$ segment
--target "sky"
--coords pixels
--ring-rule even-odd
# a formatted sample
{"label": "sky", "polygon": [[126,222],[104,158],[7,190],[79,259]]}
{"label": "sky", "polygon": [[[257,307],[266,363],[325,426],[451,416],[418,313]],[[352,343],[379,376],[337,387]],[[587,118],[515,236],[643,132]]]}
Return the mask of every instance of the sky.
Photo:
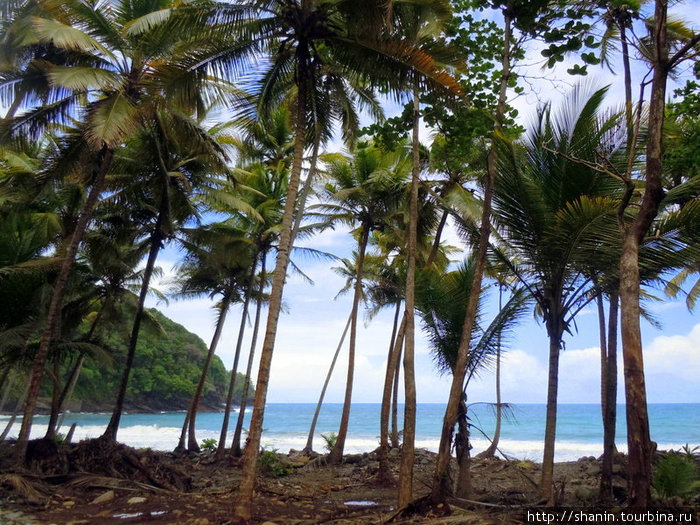
{"label": "sky", "polygon": [[[298,276],[290,275],[284,293],[285,313],[280,317],[267,402],[316,402],[351,308],[351,293],[335,299],[345,280],[333,272],[331,263],[294,254],[293,259],[316,284],[310,286]],[[648,403],[700,403],[700,318],[687,310],[684,302],[665,299],[649,307],[663,326],[660,330],[642,320],[642,329]],[[545,328],[530,314],[516,329],[502,361],[502,396],[505,403],[546,403],[548,342]],[[600,359],[596,310],[592,305],[579,314],[573,334],[566,336],[560,362],[559,403],[596,403],[600,401]],[[358,334],[353,403],[380,403],[394,311],[384,311],[366,324],[364,316]],[[551,100],[554,107],[577,80],[564,74],[567,64],[555,71],[542,71],[539,66],[537,46],[529,51],[525,61],[529,66],[520,72],[529,76],[524,85],[526,94],[510,101],[519,110],[524,126],[531,122],[536,106]],[[449,388],[449,377],[440,375],[434,364],[426,337],[418,330],[415,352],[418,403],[445,403]],[[156,305],[153,298],[148,306],[156,306],[168,316],[199,336],[208,344],[213,333],[215,318],[211,300],[204,298]],[[303,244],[342,257],[349,256],[355,244],[346,229],[323,232]],[[217,351],[227,368],[231,368],[240,318],[240,308],[235,307],[229,315]],[[343,402],[347,370],[347,339],[326,394],[326,402]],[[495,401],[494,376],[493,371],[485,371],[471,382],[468,392],[470,402]],[[596,69],[588,81],[597,87],[611,84],[606,103],[613,107],[621,104],[623,96],[619,77],[606,70]],[[163,292],[168,288],[165,284],[181,254],[172,246],[163,251],[159,263],[166,274],[158,286]],[[700,1],[683,3],[683,14],[697,30],[700,25]],[[239,369],[245,371],[251,328],[247,326]],[[618,402],[624,402],[622,360],[619,354]],[[449,245],[464,246],[451,227],[445,240]],[[490,310],[495,313],[496,289],[490,289]],[[422,140],[429,140],[430,130],[423,129]],[[264,310],[261,331],[267,317]],[[398,109],[388,106],[387,113]],[[261,332],[257,354],[263,337]]]}

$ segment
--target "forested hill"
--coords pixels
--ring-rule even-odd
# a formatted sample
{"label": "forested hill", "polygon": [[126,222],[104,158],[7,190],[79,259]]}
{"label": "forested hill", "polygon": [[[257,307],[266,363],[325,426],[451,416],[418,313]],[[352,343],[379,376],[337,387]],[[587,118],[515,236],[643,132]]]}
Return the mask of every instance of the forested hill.
{"label": "forested hill", "polygon": [[[156,323],[144,323],[140,333],[135,359],[128,386],[125,408],[132,411],[163,411],[187,409],[199,379],[207,351],[207,345],[196,335],[171,320],[155,309],[148,311]],[[114,360],[87,360],[75,389],[73,410],[92,411],[111,411],[113,406],[125,359],[128,339],[125,333],[115,330],[105,336],[106,346],[112,350]],[[230,376],[219,357],[215,355],[210,368],[201,407],[205,409],[217,410],[223,408]],[[234,395],[234,403],[239,404],[244,384],[244,375],[238,373]],[[251,399],[255,391],[250,387]]]}

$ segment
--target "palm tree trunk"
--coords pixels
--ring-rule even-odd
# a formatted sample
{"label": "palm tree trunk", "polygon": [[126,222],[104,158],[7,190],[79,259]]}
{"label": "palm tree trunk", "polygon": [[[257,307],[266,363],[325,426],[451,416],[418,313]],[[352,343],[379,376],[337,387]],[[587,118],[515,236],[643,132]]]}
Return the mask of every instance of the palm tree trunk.
{"label": "palm tree trunk", "polygon": [[320,144],[320,128],[317,122],[314,131],[314,141],[311,160],[307,176],[301,189],[298,199],[297,207],[295,211],[293,228],[291,238],[293,244],[301,224],[307,199],[311,189],[317,166]]}
{"label": "palm tree trunk", "polygon": [[549,313],[555,318],[552,322],[553,327],[548,328],[550,341],[549,348],[549,360],[548,383],[544,445],[540,491],[542,499],[550,506],[554,504],[553,481],[554,454],[555,448],[557,406],[558,384],[558,373],[559,357],[561,346],[561,331],[558,326],[556,312]]}
{"label": "palm tree trunk", "polygon": [[435,237],[431,251],[427,260],[425,264],[426,267],[431,265],[434,261],[436,257],[439,250],[441,240],[441,236],[443,231],[446,224],[449,213],[448,211],[444,211],[442,215],[441,219],[436,230]]}
{"label": "palm tree trunk", "polygon": [[298,83],[294,155],[280,231],[280,238],[276,264],[273,276],[265,338],[261,354],[253,411],[247,445],[245,450],[237,501],[234,510],[235,520],[246,523],[252,519],[252,503],[264,414],[271,365],[287,269],[292,242],[292,224],[294,211],[300,180],[305,143],[306,126],[305,121],[307,92],[306,77],[303,66],[298,73],[302,80]]}
{"label": "palm tree trunk", "polygon": [[249,393],[249,389],[251,382],[251,376],[254,359],[262,307],[263,297],[266,279],[266,251],[264,250],[260,254],[261,262],[260,281],[256,306],[256,312],[249,354],[245,379],[236,427],[234,433],[230,454],[234,457],[240,457],[241,453],[241,437]]}
{"label": "palm tree trunk", "polygon": [[2,396],[0,400],[0,412],[1,414],[7,402],[11,388],[14,382],[14,371],[9,365],[4,372],[2,379],[0,383],[3,387],[3,391]]}
{"label": "palm tree trunk", "polygon": [[394,321],[394,329],[392,335],[392,344],[388,356],[382,400],[380,421],[379,469],[376,478],[379,483],[393,483],[394,479],[390,472],[389,463],[389,416],[391,400],[392,388],[395,372],[399,365],[399,356],[401,348],[403,345],[407,313],[404,314],[398,333],[396,331],[396,324],[398,320],[398,315],[400,311],[401,301],[398,301]]}
{"label": "palm tree trunk", "polygon": [[[0,436],[0,442],[5,440],[11,429],[21,408],[23,403],[24,403],[29,391],[31,383],[28,381],[24,390],[22,394],[18,399],[16,403],[15,408],[12,413],[10,418],[7,423],[5,428]],[[30,371],[29,377],[31,377],[32,372]]]}
{"label": "palm tree trunk", "polygon": [[612,471],[614,456],[616,452],[615,440],[616,426],[617,380],[617,334],[618,300],[617,293],[612,293],[609,298],[609,311],[605,376],[605,394],[603,420],[604,437],[603,442],[603,456],[601,468],[601,477],[599,499],[601,503],[612,503]]}
{"label": "palm tree trunk", "polygon": [[400,367],[404,338],[403,333],[402,332],[400,343],[397,347],[396,364],[395,371],[393,380],[391,412],[391,424],[392,428],[390,437],[391,447],[396,448],[400,447],[398,424],[398,395],[399,385],[401,366]]}
{"label": "palm tree trunk", "polygon": [[26,399],[22,423],[15,448],[14,455],[17,462],[23,462],[26,454],[29,435],[34,415],[44,368],[55,329],[60,319],[63,299],[78,248],[103,188],[113,156],[113,150],[105,146],[102,151],[99,171],[81,211],[69,245],[62,262],[60,271],[56,281],[46,320],[46,322],[37,353],[34,359],[29,389]]}
{"label": "palm tree trunk", "polygon": [[472,495],[472,485],[470,467],[471,460],[470,454],[469,431],[467,413],[466,394],[463,394],[463,398],[460,405],[458,420],[458,432],[455,441],[456,454],[459,468],[456,489],[456,495],[461,498],[470,499]]}
{"label": "palm tree trunk", "polygon": [[399,474],[398,495],[398,508],[405,508],[413,499],[413,474],[415,450],[416,391],[414,365],[415,329],[415,281],[417,241],[418,201],[418,192],[420,165],[419,150],[419,136],[420,114],[419,90],[416,82],[413,92],[413,135],[412,139],[413,163],[409,209],[408,246],[406,285],[405,293],[406,321],[403,362],[405,395],[404,406],[403,439]]}
{"label": "palm tree trunk", "polygon": [[[497,450],[500,438],[502,418],[502,411],[501,390],[500,379],[501,357],[501,330],[497,335],[496,363],[495,365],[496,387],[496,423],[494,432],[494,436],[488,448],[484,451],[477,455],[477,459],[494,457]],[[498,301],[499,315],[502,310],[502,303],[503,285],[499,283],[499,297]]]}
{"label": "palm tree trunk", "polygon": [[633,507],[647,507],[651,501],[651,461],[653,450],[649,432],[640,322],[640,305],[639,245],[657,215],[659,205],[664,196],[662,181],[663,133],[666,85],[671,65],[668,56],[667,27],[667,15],[668,3],[664,0],[655,0],[654,26],[651,32],[654,54],[652,65],[654,71],[650,96],[646,151],[646,185],[640,208],[632,224],[624,233],[622,252],[620,260],[620,293],[621,331],[623,351],[627,422],[629,503]]}
{"label": "palm tree trunk", "polygon": [[335,352],[331,363],[324,382],[316,407],[305,446],[302,452],[309,453],[313,451],[313,440],[316,426],[327,388],[330,380],[338,357],[347,333],[352,321],[352,313],[349,317]]}
{"label": "palm tree trunk", "polygon": [[[250,278],[245,295],[237,341],[231,373],[223,419],[218,446],[215,456],[215,460],[220,460],[224,457],[230,417],[238,370],[238,366],[243,340],[250,301],[254,287],[257,265],[258,253],[255,253],[253,261]],[[190,428],[193,428],[192,423],[190,420]]]}
{"label": "palm tree trunk", "polygon": [[139,295],[139,299],[130,337],[126,360],[114,409],[109,423],[102,437],[108,441],[115,442],[123,409],[130,374],[133,364],[145,303],[156,261],[163,240],[162,225],[164,212],[162,202],[161,207],[151,239],[151,246]]}
{"label": "palm tree trunk", "polygon": [[85,354],[82,352],[79,358],[71,373],[69,380],[61,395],[59,406],[60,416],[56,424],[55,434],[59,432],[65,416],[65,408],[70,402],[82,368],[85,358]]}
{"label": "palm tree trunk", "polygon": [[222,300],[218,320],[215,329],[202,370],[199,381],[189,408],[188,423],[188,451],[193,451],[198,452],[200,449],[197,442],[196,435],[196,418],[199,404],[204,388],[209,368],[218,344],[231,301],[232,292],[230,290]]}
{"label": "palm tree trunk", "polygon": [[331,464],[339,464],[342,462],[343,452],[348,430],[354,378],[355,356],[355,350],[357,334],[357,327],[359,304],[362,294],[362,282],[365,253],[369,237],[369,224],[363,224],[357,260],[357,273],[355,279],[355,286],[351,316],[348,367],[345,396],[340,425],[335,445],[328,455],[328,462]]}
{"label": "palm tree trunk", "polygon": [[47,427],[47,431],[45,435],[46,438],[53,438],[55,434],[55,428],[59,413],[60,406],[60,396],[61,392],[60,383],[60,362],[58,359],[54,359],[53,366],[53,373],[51,374],[52,384],[52,390],[51,405],[49,417],[49,421]]}

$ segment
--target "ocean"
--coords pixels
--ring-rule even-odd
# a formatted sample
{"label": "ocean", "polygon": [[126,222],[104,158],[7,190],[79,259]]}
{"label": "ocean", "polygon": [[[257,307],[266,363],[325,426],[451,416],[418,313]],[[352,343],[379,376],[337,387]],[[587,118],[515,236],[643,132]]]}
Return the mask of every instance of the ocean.
{"label": "ocean", "polygon": [[[602,427],[600,406],[595,404],[561,404],[558,410],[555,461],[572,461],[584,456],[599,456],[602,452]],[[541,461],[545,421],[545,404],[520,404],[512,406],[506,413],[502,425],[500,448],[506,455],[520,459]],[[659,449],[677,449],[686,444],[700,445],[700,404],[650,404],[649,409],[651,438],[658,443]],[[283,452],[304,447],[315,404],[282,404],[274,403],[266,406],[262,443],[265,448]],[[184,412],[168,412],[156,414],[124,414],[117,440],[134,447],[147,447],[157,450],[172,450],[176,446],[184,416]],[[374,450],[378,445],[380,404],[353,404],[345,453],[356,453]],[[416,447],[437,451],[445,406],[441,404],[419,404],[417,410]],[[482,433],[492,436],[495,423],[495,413],[490,405],[477,404],[470,407],[469,414],[473,426],[472,439],[475,454],[486,448],[489,442]],[[77,423],[74,440],[101,436],[111,414],[68,413],[61,432],[66,432],[73,422]],[[343,404],[325,404],[319,417],[313,448],[320,452],[324,450],[323,433],[337,432]],[[197,437],[200,442],[206,438],[218,439],[223,413],[204,412],[197,416]],[[626,432],[624,404],[618,407],[617,443],[619,451],[626,452]],[[47,416],[36,416],[31,437],[40,437],[46,430]],[[0,418],[0,431],[9,417],[3,414]],[[9,435],[16,436],[19,429],[19,420]],[[237,418],[232,417],[230,440]],[[250,412],[248,408],[244,428],[249,424]]]}

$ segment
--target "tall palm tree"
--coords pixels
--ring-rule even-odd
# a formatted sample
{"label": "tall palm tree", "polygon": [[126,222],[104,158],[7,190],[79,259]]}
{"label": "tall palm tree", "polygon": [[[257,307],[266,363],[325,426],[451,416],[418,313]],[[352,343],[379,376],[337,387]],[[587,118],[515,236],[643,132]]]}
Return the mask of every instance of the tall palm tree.
{"label": "tall palm tree", "polygon": [[225,154],[217,142],[193,119],[178,111],[174,110],[166,113],[159,111],[154,112],[148,125],[130,141],[132,165],[136,172],[132,182],[119,196],[128,200],[139,202],[151,220],[146,222],[145,227],[149,241],[149,251],[139,297],[139,303],[134,319],[122,377],[111,419],[103,435],[106,440],[115,441],[126,395],[129,377],[134,360],[145,303],[158,254],[163,246],[174,234],[176,229],[199,214],[193,199],[194,189],[205,186],[205,179],[219,179],[228,172]]}
{"label": "tall palm tree", "polygon": [[188,409],[177,449],[184,449],[187,434],[187,449],[191,451],[199,451],[195,433],[196,418],[200,399],[203,393],[209,368],[218,344],[228,311],[232,304],[241,299],[241,291],[247,287],[247,282],[252,281],[250,277],[252,265],[250,258],[251,252],[243,231],[224,227],[219,224],[212,224],[203,229],[198,229],[186,232],[186,238],[180,241],[189,251],[178,271],[178,296],[188,297],[206,294],[211,298],[220,297],[216,305],[217,317],[214,333],[202,368],[201,375]]}
{"label": "tall palm tree", "polygon": [[354,227],[353,234],[357,238],[358,246],[355,268],[353,301],[351,314],[348,371],[344,404],[337,439],[328,459],[334,463],[341,463],[348,427],[353,383],[355,350],[359,304],[363,294],[363,276],[365,255],[371,232],[381,229],[390,216],[398,210],[410,163],[408,157],[402,152],[385,152],[374,146],[361,144],[352,159],[338,155],[328,158],[327,174],[330,180],[325,186],[322,196],[330,202],[315,207],[323,212],[329,225],[346,224]]}
{"label": "tall palm tree", "polygon": [[507,253],[497,252],[516,278],[531,294],[544,321],[549,339],[549,365],[545,443],[541,489],[543,499],[552,502],[552,489],[559,355],[563,345],[564,333],[569,332],[575,315],[594,297],[589,293],[595,284],[580,271],[579,262],[601,253],[600,238],[615,239],[616,181],[585,164],[586,160],[594,159],[608,129],[614,125],[615,120],[600,123],[597,115],[606,90],[599,90],[587,99],[583,88],[578,87],[572,98],[555,118],[548,109],[541,113],[537,127],[531,134],[522,153],[513,148],[504,156],[495,187],[494,200],[495,222],[504,233]]}

